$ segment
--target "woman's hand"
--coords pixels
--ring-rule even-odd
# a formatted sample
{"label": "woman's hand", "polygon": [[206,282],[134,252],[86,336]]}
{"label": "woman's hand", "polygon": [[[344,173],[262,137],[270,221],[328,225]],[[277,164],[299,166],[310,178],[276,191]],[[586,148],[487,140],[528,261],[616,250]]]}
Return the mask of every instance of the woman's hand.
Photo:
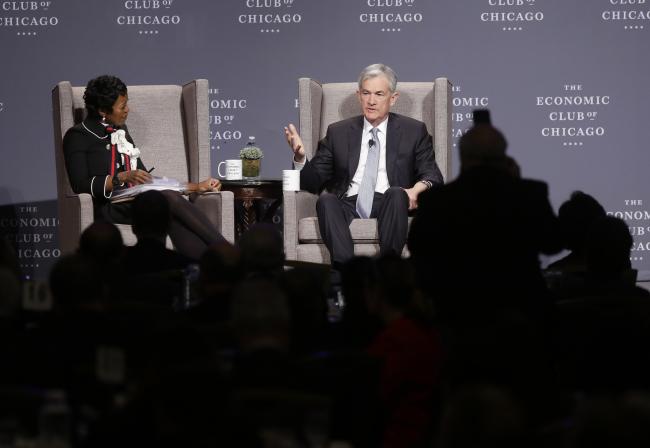
{"label": "woman's hand", "polygon": [[119,172],[117,175],[121,183],[128,183],[136,185],[140,184],[151,183],[152,181],[152,175],[146,171],[138,169],[136,170],[127,171],[123,172]]}
{"label": "woman's hand", "polygon": [[221,184],[219,180],[214,178],[209,178],[205,180],[196,184],[196,191],[201,192],[220,191],[221,187]]}

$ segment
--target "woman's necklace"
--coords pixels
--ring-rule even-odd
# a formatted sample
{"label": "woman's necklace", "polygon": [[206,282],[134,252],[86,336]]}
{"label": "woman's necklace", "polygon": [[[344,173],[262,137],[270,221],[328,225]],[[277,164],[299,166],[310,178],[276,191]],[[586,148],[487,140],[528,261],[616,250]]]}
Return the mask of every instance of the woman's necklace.
{"label": "woman's necklace", "polygon": [[82,121],[82,125],[86,131],[87,131],[98,138],[99,139],[106,139],[108,136],[108,134],[102,137],[98,135],[86,127],[85,123],[83,122]]}

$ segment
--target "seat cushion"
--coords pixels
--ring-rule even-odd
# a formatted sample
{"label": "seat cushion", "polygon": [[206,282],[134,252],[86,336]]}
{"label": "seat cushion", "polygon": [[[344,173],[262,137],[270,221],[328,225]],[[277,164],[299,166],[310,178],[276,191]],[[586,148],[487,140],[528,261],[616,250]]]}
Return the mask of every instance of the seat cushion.
{"label": "seat cushion", "polygon": [[[378,243],[379,240],[378,233],[377,219],[354,219],[350,225],[350,229],[353,241],[356,243]],[[298,238],[300,243],[322,243],[322,238],[319,229],[317,217],[307,217],[300,220],[298,226]],[[411,223],[412,218],[409,216],[409,228]]]}
{"label": "seat cushion", "polygon": [[[365,242],[374,242],[378,241],[377,219],[354,219],[350,225],[351,234],[354,241]],[[300,243],[315,243],[322,242],[321,235],[319,229],[317,217],[308,217],[300,220],[298,230],[299,239]]]}

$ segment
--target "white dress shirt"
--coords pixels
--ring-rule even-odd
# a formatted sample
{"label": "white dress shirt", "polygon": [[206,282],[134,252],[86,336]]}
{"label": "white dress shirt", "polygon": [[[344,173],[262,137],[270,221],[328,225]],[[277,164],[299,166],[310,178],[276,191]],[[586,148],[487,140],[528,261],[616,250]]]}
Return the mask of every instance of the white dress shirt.
{"label": "white dress shirt", "polygon": [[[364,118],[364,127],[362,133],[360,157],[357,169],[352,179],[346,195],[349,196],[357,195],[363,178],[369,149],[369,141],[373,139],[371,131],[374,127]],[[386,139],[388,116],[384,121],[377,126],[377,134],[380,146],[379,163],[375,192],[384,193],[390,186],[388,182],[386,166]]]}

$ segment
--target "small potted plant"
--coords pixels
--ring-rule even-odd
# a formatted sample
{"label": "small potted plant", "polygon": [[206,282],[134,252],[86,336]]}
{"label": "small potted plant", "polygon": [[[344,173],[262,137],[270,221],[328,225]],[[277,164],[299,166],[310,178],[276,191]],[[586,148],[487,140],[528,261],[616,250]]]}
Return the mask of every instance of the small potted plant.
{"label": "small potted plant", "polygon": [[242,173],[245,178],[259,178],[261,160],[263,157],[263,153],[261,149],[255,145],[255,137],[249,137],[249,141],[247,145],[240,150],[240,157],[242,160]]}

